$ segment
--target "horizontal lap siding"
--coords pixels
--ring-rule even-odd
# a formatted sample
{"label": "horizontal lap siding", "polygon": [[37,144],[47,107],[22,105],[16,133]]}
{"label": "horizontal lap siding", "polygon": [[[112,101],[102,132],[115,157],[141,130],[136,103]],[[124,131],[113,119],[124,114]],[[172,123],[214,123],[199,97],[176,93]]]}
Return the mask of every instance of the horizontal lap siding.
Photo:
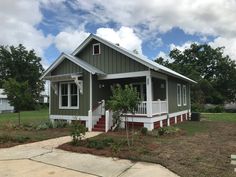
{"label": "horizontal lap siding", "polygon": [[54,115],[73,115],[78,116],[78,115],[82,116],[86,116],[88,115],[89,105],[89,73],[80,67],[76,65],[70,61],[65,59],[55,70],[51,72],[53,76],[54,75],[67,74],[69,73],[82,72],[83,76],[82,78],[83,82],[83,94],[80,94],[79,97],[79,109],[59,109],[59,83],[57,83],[58,85],[58,95],[55,94],[53,89],[51,87],[51,114]]}
{"label": "horizontal lap siding", "polygon": [[[168,99],[169,109],[169,113],[180,112],[178,111],[188,110],[190,106],[189,92],[189,87],[190,85],[188,83],[178,79],[172,77],[168,77]],[[182,90],[183,85],[186,85],[186,97],[187,102],[186,106],[183,106],[183,94],[181,96],[181,100],[182,102],[181,106],[177,106],[177,85],[178,83],[181,84],[181,92],[183,93]]]}
{"label": "horizontal lap siding", "polygon": [[77,55],[80,59],[84,60],[90,64],[94,66],[108,74],[117,73],[131,72],[148,70],[149,69],[145,66],[113,49],[101,43],[100,44],[101,50],[101,54],[97,55],[93,55],[93,47],[92,49],[93,44],[98,43],[96,40],[93,40]]}

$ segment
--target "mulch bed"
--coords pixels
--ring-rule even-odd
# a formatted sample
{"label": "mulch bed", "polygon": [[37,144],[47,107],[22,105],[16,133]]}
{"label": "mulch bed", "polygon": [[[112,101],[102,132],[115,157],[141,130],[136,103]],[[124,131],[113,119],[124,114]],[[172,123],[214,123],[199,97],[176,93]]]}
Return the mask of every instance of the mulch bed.
{"label": "mulch bed", "polygon": [[[134,144],[130,151],[128,150],[127,145],[122,146],[118,153],[112,153],[110,146],[103,149],[86,148],[86,142],[84,142],[82,146],[74,146],[69,142],[58,147],[64,150],[75,152],[92,154],[96,155],[116,157],[133,160],[143,161],[161,164],[181,176],[185,177],[231,177],[236,176],[233,165],[230,164],[230,155],[236,153],[236,123],[232,122],[214,122],[202,121],[199,125],[203,124],[207,126],[207,130],[190,136],[186,133],[182,131],[176,135],[170,135],[158,137],[147,135],[149,136],[139,136],[138,134],[134,140]],[[90,139],[102,139],[107,137],[115,139],[125,139],[125,132],[111,132],[109,133],[100,135]]]}

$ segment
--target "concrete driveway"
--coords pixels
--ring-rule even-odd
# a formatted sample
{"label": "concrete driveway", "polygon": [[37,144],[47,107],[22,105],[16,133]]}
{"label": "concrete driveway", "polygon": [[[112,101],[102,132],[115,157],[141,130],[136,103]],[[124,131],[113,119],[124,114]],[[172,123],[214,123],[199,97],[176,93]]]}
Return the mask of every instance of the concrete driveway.
{"label": "concrete driveway", "polygon": [[[73,153],[56,149],[55,149],[58,145],[62,144],[71,140],[71,137],[61,137],[63,138],[58,138],[34,143],[12,147],[13,148],[0,149],[0,176],[3,177],[56,177],[74,177],[72,176],[81,177],[92,177],[96,176],[109,177],[144,177],[142,176],[154,177],[158,176],[165,177],[177,177],[177,175],[165,168],[160,165],[156,164],[140,162],[132,162],[128,160],[116,159],[85,154]],[[90,132],[86,134],[86,138],[98,135],[98,132]]]}

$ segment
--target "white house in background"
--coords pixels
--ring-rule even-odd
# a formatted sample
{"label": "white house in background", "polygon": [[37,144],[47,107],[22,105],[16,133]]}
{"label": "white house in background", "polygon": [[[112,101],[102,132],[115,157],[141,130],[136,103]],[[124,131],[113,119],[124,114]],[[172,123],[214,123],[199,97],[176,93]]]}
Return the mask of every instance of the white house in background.
{"label": "white house in background", "polygon": [[7,95],[3,94],[4,92],[4,90],[2,89],[0,89],[0,113],[7,112],[13,112],[14,111],[14,107],[12,107],[9,103],[8,98],[7,100]]}

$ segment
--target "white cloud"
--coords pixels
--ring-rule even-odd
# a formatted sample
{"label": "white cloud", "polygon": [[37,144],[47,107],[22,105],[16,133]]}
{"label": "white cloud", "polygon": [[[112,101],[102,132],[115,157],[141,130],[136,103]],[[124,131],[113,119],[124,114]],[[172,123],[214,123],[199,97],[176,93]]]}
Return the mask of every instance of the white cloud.
{"label": "white cloud", "polygon": [[[119,30],[115,31],[114,29],[110,28],[101,28],[97,29],[96,34],[96,35],[101,37],[113,43],[119,43],[120,46],[125,48],[131,51],[136,50],[142,55],[142,40],[135,34],[133,29],[128,27],[121,27]],[[55,44],[58,49],[62,52],[72,52],[77,47],[78,47],[81,42],[87,37],[88,37],[89,33],[83,31],[68,29],[66,29],[66,30],[59,33],[55,38]]]}
{"label": "white cloud", "polygon": [[65,52],[70,53],[78,47],[81,43],[82,42],[89,36],[89,33],[82,31],[74,30],[70,29],[66,29],[66,30],[59,33],[55,38],[55,44],[58,50],[62,52]]}
{"label": "white cloud", "polygon": [[235,27],[236,29],[236,9],[235,11],[236,1],[232,0],[209,0],[205,1],[199,0],[194,1],[184,0],[167,0],[164,2],[161,0],[149,0],[148,3],[143,0],[138,0],[114,1],[110,4],[110,0],[93,0],[89,1],[77,0],[77,7],[90,13],[88,17],[91,20],[99,23],[106,21],[106,22],[111,21],[119,23],[125,26],[129,25],[133,27],[138,25],[142,25],[143,29],[149,31],[154,31],[158,30],[162,32],[166,32],[174,27],[178,27],[191,34],[198,33],[208,35],[227,35],[231,36],[236,34]]}
{"label": "white cloud", "polygon": [[43,57],[44,53],[44,49],[46,49],[50,45],[52,41],[52,35],[45,36],[42,31],[37,29],[35,26],[40,23],[42,19],[42,15],[40,11],[40,5],[39,1],[17,0],[19,1],[11,0],[5,1],[0,1],[0,19],[1,23],[0,32],[0,45],[17,45],[21,43],[26,46],[27,49],[34,49],[39,56]]}
{"label": "white cloud", "polygon": [[230,59],[236,60],[236,38],[227,38],[220,37],[216,38],[213,42],[211,42],[208,44],[211,45],[213,48],[222,47],[224,46],[225,47],[224,52],[224,54],[228,55],[232,58]]}
{"label": "white cloud", "polygon": [[186,42],[181,45],[177,45],[173,44],[173,43],[169,45],[170,49],[170,50],[177,49],[181,51],[183,51],[188,48],[190,48],[191,44],[195,43],[198,44],[197,42],[189,41]]}
{"label": "white cloud", "polygon": [[133,29],[128,27],[121,27],[119,30],[115,31],[114,29],[110,28],[101,28],[97,29],[96,34],[97,35],[113,43],[118,43],[120,46],[125,48],[131,51],[136,50],[137,50],[140,55],[142,55],[142,40],[135,34]]}

